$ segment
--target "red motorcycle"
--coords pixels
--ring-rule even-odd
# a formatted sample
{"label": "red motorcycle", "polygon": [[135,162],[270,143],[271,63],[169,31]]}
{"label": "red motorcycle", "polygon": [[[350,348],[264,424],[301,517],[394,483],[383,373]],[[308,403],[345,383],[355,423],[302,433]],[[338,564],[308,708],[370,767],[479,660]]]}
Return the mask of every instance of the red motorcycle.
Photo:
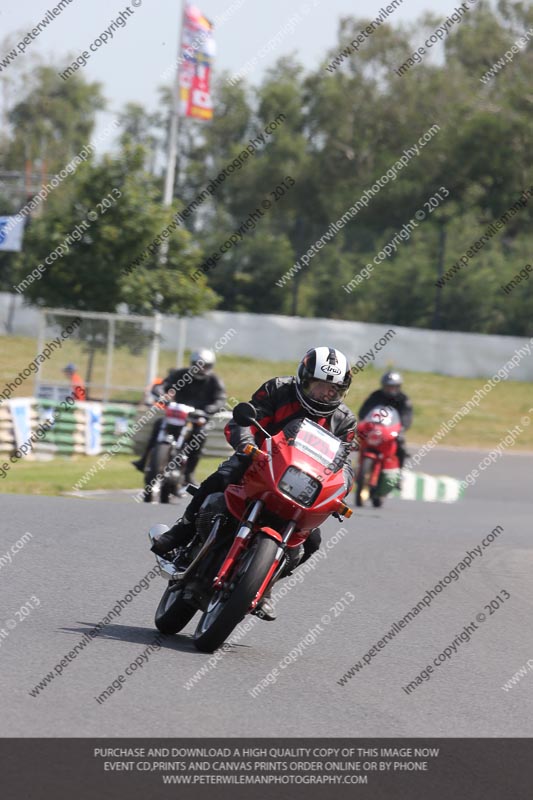
{"label": "red motorcycle", "polygon": [[[323,428],[307,419],[294,420],[272,438],[257,422],[255,407],[248,403],[240,403],[232,412],[237,425],[245,427],[253,425],[266,435],[263,450],[248,444],[246,453],[253,459],[240,484],[229,485],[224,492],[208,495],[196,517],[196,533],[188,546],[180,550],[173,563],[156,556],[163,576],[170,581],[156,612],[155,625],[163,634],[174,634],[181,630],[199,609],[203,612],[194,635],[196,649],[209,652],[219,648],[247,613],[253,613],[264,594],[281,573],[288,562],[294,567],[298,561],[295,550],[305,541],[313,528],[319,526],[332,514],[341,520],[353,513],[343,502],[347,491],[342,470],[346,444]],[[167,526],[157,525],[148,532],[151,540],[164,531]],[[177,567],[185,554],[191,563],[181,573]]]}
{"label": "red motorcycle", "polygon": [[384,498],[391,490],[397,486],[400,474],[397,452],[397,439],[401,431],[402,425],[398,412],[393,407],[378,406],[371,410],[364,419],[358,423],[357,428],[359,443],[359,464],[356,472],[355,499],[356,506],[361,507],[369,496],[374,507],[381,507]]}

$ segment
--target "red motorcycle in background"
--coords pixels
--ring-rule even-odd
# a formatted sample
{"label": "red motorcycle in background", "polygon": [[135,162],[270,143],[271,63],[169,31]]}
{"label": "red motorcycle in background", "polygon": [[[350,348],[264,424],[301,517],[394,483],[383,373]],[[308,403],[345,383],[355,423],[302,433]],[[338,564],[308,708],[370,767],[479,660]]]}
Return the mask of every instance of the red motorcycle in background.
{"label": "red motorcycle in background", "polygon": [[[156,612],[155,625],[163,634],[174,634],[181,630],[199,610],[203,612],[194,635],[195,646],[201,651],[210,652],[219,648],[247,613],[252,613],[268,588],[282,572],[292,552],[305,541],[312,529],[319,526],[333,513],[340,519],[353,513],[343,502],[347,492],[342,469],[345,444],[325,429],[307,419],[294,420],[272,438],[257,422],[255,407],[248,403],[240,403],[233,411],[233,417],[239,426],[256,425],[266,436],[262,450],[249,444],[246,452],[253,460],[240,483],[228,486],[225,491],[208,495],[196,518],[196,532],[190,544],[180,550],[173,563],[156,556],[162,575],[170,581]],[[151,542],[168,527],[158,524],[148,532]],[[176,565],[185,553],[191,564],[179,573]]]}
{"label": "red motorcycle in background", "polygon": [[355,498],[356,506],[361,507],[369,497],[374,507],[381,507],[384,498],[391,490],[397,486],[400,475],[399,461],[397,455],[397,440],[402,428],[401,420],[397,411],[393,407],[377,406],[369,412],[365,418],[357,423],[357,431],[359,442],[359,464],[356,471]]}

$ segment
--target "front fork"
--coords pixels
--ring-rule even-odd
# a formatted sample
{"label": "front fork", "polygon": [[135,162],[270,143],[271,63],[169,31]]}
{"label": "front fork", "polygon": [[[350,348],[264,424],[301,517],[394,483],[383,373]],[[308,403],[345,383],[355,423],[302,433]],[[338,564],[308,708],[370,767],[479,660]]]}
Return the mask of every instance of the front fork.
{"label": "front fork", "polygon": [[254,504],[246,520],[242,522],[237,534],[227,555],[218,573],[213,582],[213,589],[216,591],[222,589],[227,576],[231,571],[237,559],[246,547],[248,539],[263,507],[263,502],[258,500]]}
{"label": "front fork", "polygon": [[283,534],[273,563],[269,571],[251,604],[251,610],[255,609],[259,601],[263,596],[269,586],[275,582],[279,577],[285,565],[284,557],[289,539],[296,527],[296,523],[292,521],[287,524]]}
{"label": "front fork", "polygon": [[[246,520],[242,523],[226,558],[213,582],[213,588],[216,592],[222,589],[238,558],[247,547],[255,524],[264,505],[262,501],[257,500],[254,504]],[[283,559],[288,541],[296,527],[296,523],[292,520],[287,525],[282,535],[270,528],[264,529],[264,533],[279,542],[275,557],[267,574],[252,603],[251,608],[254,608],[270,583],[276,579],[283,568]]]}
{"label": "front fork", "polygon": [[371,489],[376,490],[379,480],[382,468],[382,460],[378,457],[375,461],[370,478],[369,485]]}
{"label": "front fork", "polygon": [[372,490],[376,488],[378,483],[381,471],[381,460],[377,454],[373,453],[366,453],[363,450],[358,467],[356,479],[357,484],[361,484],[363,477],[363,464],[364,460],[369,458],[374,462],[368,480],[368,489]]}

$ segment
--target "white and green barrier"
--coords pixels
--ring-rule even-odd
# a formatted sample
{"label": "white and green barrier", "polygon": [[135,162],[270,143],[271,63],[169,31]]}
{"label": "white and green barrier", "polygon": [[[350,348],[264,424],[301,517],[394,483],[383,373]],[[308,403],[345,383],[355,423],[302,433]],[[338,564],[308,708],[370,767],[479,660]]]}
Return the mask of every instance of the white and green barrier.
{"label": "white and green barrier", "polygon": [[[145,406],[91,402],[78,402],[57,414],[59,404],[52,400],[29,398],[15,398],[0,405],[0,453],[10,456],[50,417],[57,416],[55,423],[42,439],[37,440],[26,458],[51,457],[55,455],[98,455],[109,450],[120,440],[121,446],[119,452],[125,454],[142,453],[154,422],[163,412],[157,409],[150,410]],[[390,493],[405,500],[415,500],[429,502],[456,502],[464,493],[459,480],[446,476],[435,476],[404,469],[401,492],[395,489]],[[230,416],[229,412],[221,412],[210,421],[204,455],[222,458],[228,457],[233,451],[224,437],[223,429]],[[141,425],[136,424],[143,418],[148,421]]]}
{"label": "white and green barrier", "polygon": [[402,477],[402,487],[401,491],[395,490],[391,493],[405,500],[412,500],[428,502],[443,502],[450,503],[458,501],[463,495],[464,491],[459,480],[448,476],[434,476],[422,473],[418,473],[404,469]]}
{"label": "white and green barrier", "polygon": [[[77,402],[68,408],[62,407],[54,400],[27,398],[15,398],[0,405],[0,454],[13,455],[41,425],[52,417],[56,418],[53,425],[42,438],[37,439],[26,458],[51,457],[58,455],[98,455],[109,450],[120,440],[120,452],[124,454],[142,453],[153,424],[162,413],[160,410],[128,404],[89,402]],[[221,412],[210,422],[204,455],[226,458],[233,451],[224,438],[223,429],[230,416],[228,412]],[[144,420],[143,424],[138,425],[139,420]]]}

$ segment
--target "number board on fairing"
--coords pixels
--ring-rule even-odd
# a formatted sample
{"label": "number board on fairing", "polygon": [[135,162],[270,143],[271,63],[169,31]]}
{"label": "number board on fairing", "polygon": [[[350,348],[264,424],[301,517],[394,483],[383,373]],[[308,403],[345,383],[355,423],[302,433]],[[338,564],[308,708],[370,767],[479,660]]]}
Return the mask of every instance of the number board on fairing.
{"label": "number board on fairing", "polygon": [[334,436],[318,425],[305,419],[298,432],[294,441],[294,445],[301,451],[311,456],[322,465],[327,466],[333,462],[338,453],[342,443]]}

